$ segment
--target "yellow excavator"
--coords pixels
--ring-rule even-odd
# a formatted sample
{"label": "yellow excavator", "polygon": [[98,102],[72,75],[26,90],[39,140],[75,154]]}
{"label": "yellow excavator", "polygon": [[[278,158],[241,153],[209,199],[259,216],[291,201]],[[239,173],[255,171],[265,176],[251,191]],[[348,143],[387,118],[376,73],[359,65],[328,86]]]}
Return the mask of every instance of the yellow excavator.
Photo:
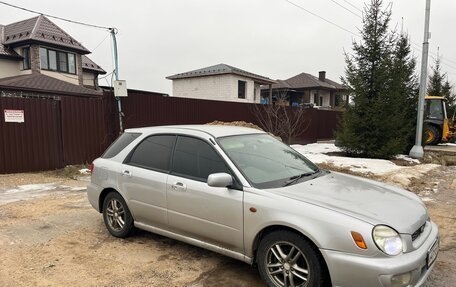
{"label": "yellow excavator", "polygon": [[425,145],[436,145],[442,142],[447,142],[454,141],[456,136],[456,123],[455,118],[456,112],[451,119],[448,118],[447,111],[446,103],[444,97],[436,96],[425,96],[425,116],[424,123],[425,123],[423,139]]}

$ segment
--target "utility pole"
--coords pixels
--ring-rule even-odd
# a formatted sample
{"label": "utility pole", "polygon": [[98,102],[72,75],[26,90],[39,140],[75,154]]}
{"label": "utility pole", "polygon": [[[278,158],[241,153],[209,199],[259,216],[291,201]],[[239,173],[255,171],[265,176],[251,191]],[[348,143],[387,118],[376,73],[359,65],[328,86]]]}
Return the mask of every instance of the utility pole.
{"label": "utility pole", "polygon": [[[116,37],[117,29],[115,28],[110,28],[110,31],[113,43],[114,58],[115,68],[114,75],[115,73],[115,79],[119,81],[119,74],[118,61],[117,44]],[[117,102],[118,104],[119,124],[120,130],[120,134],[123,133],[123,116],[121,104],[121,99],[120,97],[116,97]]]}
{"label": "utility pole", "polygon": [[423,47],[422,51],[421,72],[419,95],[418,110],[417,123],[415,144],[410,151],[409,155],[414,158],[423,158],[424,154],[422,143],[423,125],[425,96],[427,87],[427,72],[428,62],[429,40],[429,33],[430,11],[431,0],[426,0],[425,21],[425,26]]}

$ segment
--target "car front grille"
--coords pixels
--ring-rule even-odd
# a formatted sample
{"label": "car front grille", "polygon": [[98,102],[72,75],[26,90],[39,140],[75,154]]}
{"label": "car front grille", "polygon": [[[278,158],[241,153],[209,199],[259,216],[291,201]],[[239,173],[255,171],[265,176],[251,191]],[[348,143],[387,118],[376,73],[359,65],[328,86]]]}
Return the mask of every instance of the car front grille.
{"label": "car front grille", "polygon": [[416,240],[423,232],[425,228],[426,222],[416,230],[412,235],[412,241]]}

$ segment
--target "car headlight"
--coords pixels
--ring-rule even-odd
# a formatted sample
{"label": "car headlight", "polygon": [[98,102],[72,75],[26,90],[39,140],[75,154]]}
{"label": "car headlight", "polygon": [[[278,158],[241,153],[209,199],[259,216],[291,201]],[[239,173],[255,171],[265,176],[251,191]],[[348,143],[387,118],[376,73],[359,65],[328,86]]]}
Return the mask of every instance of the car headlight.
{"label": "car headlight", "polygon": [[403,243],[401,238],[399,234],[395,230],[390,227],[383,225],[379,225],[374,227],[373,232],[373,237],[374,241],[379,249],[385,253],[392,256],[397,255],[401,253],[403,249]]}

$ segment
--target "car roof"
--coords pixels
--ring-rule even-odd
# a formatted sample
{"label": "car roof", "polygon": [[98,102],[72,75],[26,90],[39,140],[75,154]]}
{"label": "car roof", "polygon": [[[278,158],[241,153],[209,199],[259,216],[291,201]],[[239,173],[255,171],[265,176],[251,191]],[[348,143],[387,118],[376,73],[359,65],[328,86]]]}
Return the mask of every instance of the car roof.
{"label": "car roof", "polygon": [[250,134],[256,134],[265,133],[264,131],[256,129],[244,127],[223,125],[176,125],[172,126],[159,126],[139,128],[127,129],[126,132],[138,132],[142,133],[165,132],[176,132],[191,133],[196,131],[205,133],[210,135],[216,138],[235,135]]}

